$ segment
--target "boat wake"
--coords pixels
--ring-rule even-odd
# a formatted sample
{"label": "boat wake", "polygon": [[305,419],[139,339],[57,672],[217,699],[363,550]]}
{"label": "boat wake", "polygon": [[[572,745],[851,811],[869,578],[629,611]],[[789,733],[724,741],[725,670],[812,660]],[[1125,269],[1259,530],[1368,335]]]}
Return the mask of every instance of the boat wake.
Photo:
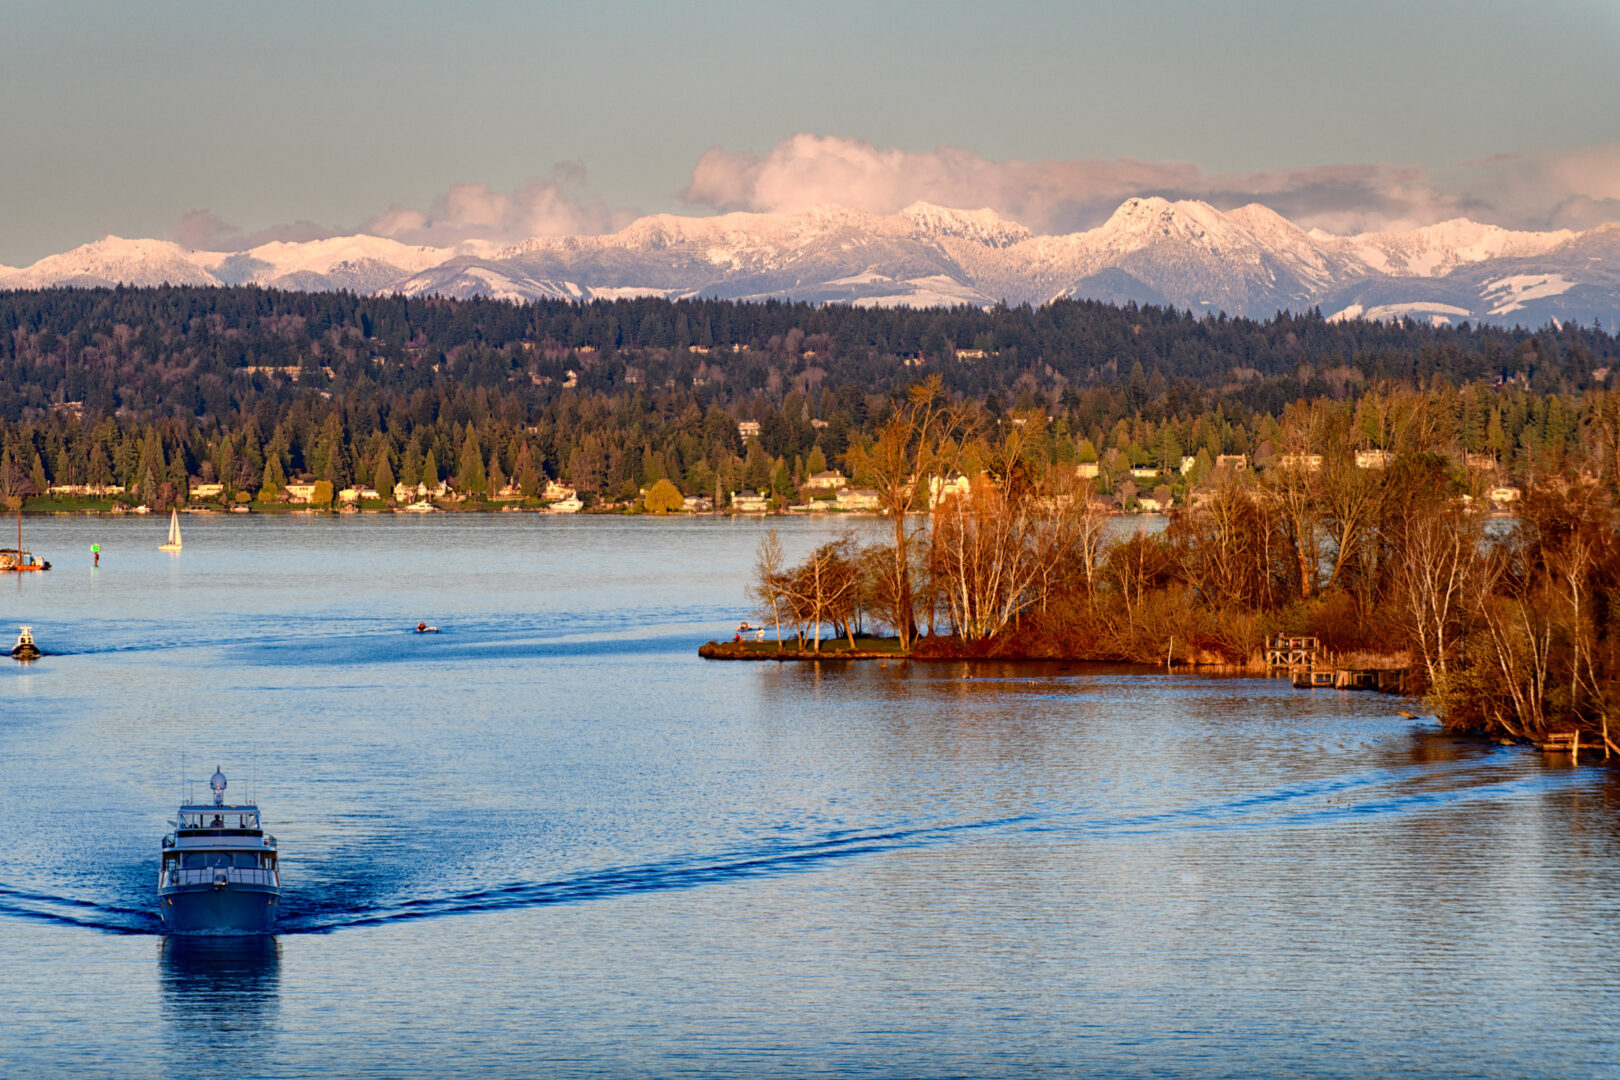
{"label": "boat wake", "polygon": [[[1374,817],[1418,813],[1467,801],[1509,800],[1587,781],[1577,770],[1528,776],[1497,771],[1487,757],[1438,769],[1428,766],[1288,785],[1234,799],[1132,813],[1103,807],[1036,808],[1024,813],[965,821],[913,821],[886,827],[841,829],[574,873],[543,880],[506,881],[427,896],[390,896],[366,885],[378,876],[325,880],[316,892],[288,884],[278,934],[327,933],[344,929],[471,914],[529,909],[696,888],[812,871],[842,862],[893,851],[926,849],[1038,835],[1067,834],[1077,846],[1120,842],[1173,840],[1201,832],[1264,831],[1281,828],[1331,828]],[[147,908],[50,895],[0,884],[0,915],[123,934],[161,933],[160,921]],[[127,885],[145,887],[149,874],[131,869]]]}

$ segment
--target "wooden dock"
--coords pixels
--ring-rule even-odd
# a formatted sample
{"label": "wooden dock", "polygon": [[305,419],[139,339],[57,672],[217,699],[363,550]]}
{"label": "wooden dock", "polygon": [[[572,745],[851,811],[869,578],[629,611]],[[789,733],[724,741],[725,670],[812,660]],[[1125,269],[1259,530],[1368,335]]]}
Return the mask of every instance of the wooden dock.
{"label": "wooden dock", "polygon": [[1315,636],[1278,635],[1267,640],[1265,652],[1267,669],[1310,670],[1315,668],[1319,643]]}
{"label": "wooden dock", "polygon": [[1538,746],[1544,753],[1555,754],[1570,754],[1573,763],[1578,764],[1580,748],[1580,732],[1576,731],[1548,733]]}
{"label": "wooden dock", "polygon": [[1361,669],[1321,668],[1293,672],[1292,680],[1294,687],[1300,689],[1330,688],[1344,690],[1360,690],[1400,694],[1404,692],[1405,671],[1396,669]]}

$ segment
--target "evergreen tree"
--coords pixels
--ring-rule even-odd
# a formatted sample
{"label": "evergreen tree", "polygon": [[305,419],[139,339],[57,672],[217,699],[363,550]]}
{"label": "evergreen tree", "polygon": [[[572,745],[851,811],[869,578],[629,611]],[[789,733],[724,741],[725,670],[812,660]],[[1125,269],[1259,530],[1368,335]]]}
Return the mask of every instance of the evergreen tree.
{"label": "evergreen tree", "polygon": [[528,442],[524,441],[520,445],[514,464],[514,479],[524,495],[530,497],[535,497],[541,494],[544,484],[531,452]]}
{"label": "evergreen tree", "polygon": [[501,489],[506,486],[507,480],[501,468],[499,456],[496,452],[492,451],[490,457],[487,472],[487,488],[491,495],[499,494]]}
{"label": "evergreen tree", "polygon": [[457,480],[460,490],[470,493],[482,494],[487,492],[489,487],[482,454],[475,431],[470,421],[467,425],[460,455]]}
{"label": "evergreen tree", "polygon": [[423,480],[423,454],[413,438],[407,444],[399,476],[399,481],[409,487],[414,488]]}
{"label": "evergreen tree", "polygon": [[387,499],[392,498],[395,479],[386,453],[380,455],[378,464],[374,472],[372,485],[382,498]]}
{"label": "evergreen tree", "polygon": [[287,485],[287,478],[282,466],[279,455],[272,453],[267,456],[260,487],[262,492],[267,492],[272,496],[279,495]]}

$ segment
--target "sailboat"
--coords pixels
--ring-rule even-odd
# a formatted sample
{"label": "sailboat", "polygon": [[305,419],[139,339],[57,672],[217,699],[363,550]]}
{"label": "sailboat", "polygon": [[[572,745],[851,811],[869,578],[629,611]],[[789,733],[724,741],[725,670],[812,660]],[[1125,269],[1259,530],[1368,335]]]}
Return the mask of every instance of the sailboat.
{"label": "sailboat", "polygon": [[167,542],[159,546],[162,551],[180,551],[182,547],[181,535],[179,526],[177,509],[172,509]]}

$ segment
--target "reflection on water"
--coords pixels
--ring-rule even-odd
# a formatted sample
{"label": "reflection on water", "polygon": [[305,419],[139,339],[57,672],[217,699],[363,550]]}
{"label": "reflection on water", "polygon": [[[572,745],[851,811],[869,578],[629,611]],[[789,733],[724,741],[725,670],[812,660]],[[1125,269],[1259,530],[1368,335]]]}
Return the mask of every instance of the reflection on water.
{"label": "reflection on water", "polygon": [[[49,630],[56,652],[24,674],[0,667],[0,1078],[217,1076],[937,1075],[1613,1077],[1613,1019],[1620,1009],[1620,770],[1569,765],[1399,717],[1397,699],[1124,667],[1009,663],[721,664],[697,660],[695,644],[736,627],[761,523],[456,515],[453,521],[225,518],[188,525],[185,555],[170,560],[139,522],[43,520],[38,550],[74,550],[95,539],[109,552],[93,588],[68,573],[24,584],[10,615]],[[257,757],[260,803],[281,843],[285,906],[276,938],[155,938],[155,863],[181,755],[225,763]],[[776,521],[793,559],[835,523]],[[445,633],[409,634],[424,615]]]}
{"label": "reflection on water", "polygon": [[276,938],[266,935],[246,936],[171,936],[163,938],[159,949],[159,973],[162,995],[162,1013],[168,1030],[171,1059],[177,1063],[200,1059],[229,1062],[231,1049],[258,1051],[265,1038],[273,1035],[278,1009],[280,974],[280,946]]}

